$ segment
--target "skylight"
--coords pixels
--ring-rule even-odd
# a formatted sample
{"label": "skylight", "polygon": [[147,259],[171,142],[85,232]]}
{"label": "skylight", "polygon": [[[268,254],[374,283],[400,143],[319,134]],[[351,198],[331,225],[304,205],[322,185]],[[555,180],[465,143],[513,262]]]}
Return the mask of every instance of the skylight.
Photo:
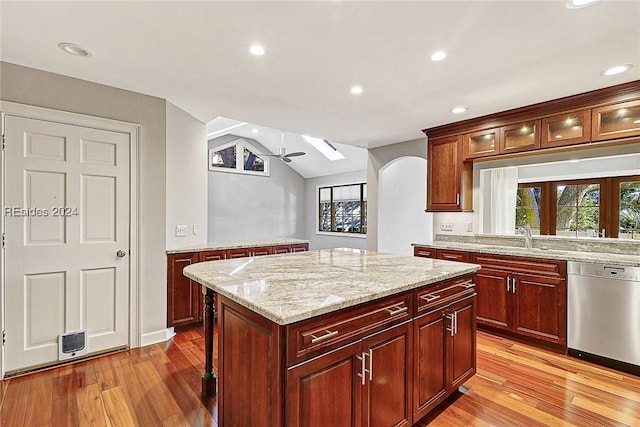
{"label": "skylight", "polygon": [[345,158],[337,149],[333,144],[326,140],[319,138],[302,135],[303,138],[315,148],[319,151],[327,158],[332,161],[343,159]]}

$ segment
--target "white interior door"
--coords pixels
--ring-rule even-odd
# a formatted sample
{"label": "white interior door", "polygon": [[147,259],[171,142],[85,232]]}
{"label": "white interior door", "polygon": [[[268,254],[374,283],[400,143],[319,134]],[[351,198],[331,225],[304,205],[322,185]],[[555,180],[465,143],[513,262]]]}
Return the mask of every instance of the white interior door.
{"label": "white interior door", "polygon": [[5,192],[4,207],[6,243],[5,250],[5,373],[58,361],[58,337],[60,333],[87,330],[87,352],[92,353],[127,345],[129,332],[129,161],[129,134],[18,117],[5,116]]}

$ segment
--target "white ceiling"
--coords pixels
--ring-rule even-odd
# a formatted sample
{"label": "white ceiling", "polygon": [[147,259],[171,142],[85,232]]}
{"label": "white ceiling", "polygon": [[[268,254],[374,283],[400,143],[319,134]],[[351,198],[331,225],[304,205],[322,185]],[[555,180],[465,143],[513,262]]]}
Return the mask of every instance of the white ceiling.
{"label": "white ceiling", "polygon": [[[320,136],[334,142],[370,148],[421,137],[420,129],[629,81],[640,79],[640,1],[602,1],[589,8],[570,10],[564,7],[564,0],[545,1],[341,2],[170,2],[166,1],[108,2],[1,2],[1,60],[161,97],[186,110],[205,123],[222,116],[300,134]],[[75,42],[94,53],[90,58],[73,57],[56,48],[59,42]],[[634,68],[619,76],[602,77],[600,71],[620,63],[634,63]],[[252,43],[262,43],[267,53],[260,58],[247,53]],[[434,64],[428,57],[437,49],[447,50],[448,59]],[[449,109],[460,104],[468,107],[468,113],[453,116]],[[348,92],[351,85],[362,84],[364,92],[356,97]]]}
{"label": "white ceiling", "polygon": [[[283,131],[262,126],[254,125],[222,117],[218,117],[207,124],[208,139],[218,138],[227,134],[235,135],[255,140],[259,142],[273,154],[278,154],[280,147],[285,146],[287,153],[299,152],[305,152],[305,156],[291,157],[292,161],[286,164],[305,178],[310,178],[354,171],[361,171],[367,169],[367,153],[366,149],[336,143],[334,145],[345,158],[333,161],[328,159],[298,134],[285,131],[283,141]],[[281,161],[272,157],[272,161]]]}

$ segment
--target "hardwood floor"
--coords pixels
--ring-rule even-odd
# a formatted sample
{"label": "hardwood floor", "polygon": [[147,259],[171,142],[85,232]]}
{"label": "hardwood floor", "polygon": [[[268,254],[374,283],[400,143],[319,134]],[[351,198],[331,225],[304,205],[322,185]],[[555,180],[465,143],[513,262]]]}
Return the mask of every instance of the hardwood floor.
{"label": "hardwood floor", "polygon": [[[0,382],[0,427],[26,426],[216,426],[217,411],[216,398],[202,398],[200,393],[204,348],[203,330],[197,329],[180,333],[169,342],[123,352],[7,380]],[[640,378],[478,332],[478,373],[465,386],[420,422],[418,426],[640,426]]]}

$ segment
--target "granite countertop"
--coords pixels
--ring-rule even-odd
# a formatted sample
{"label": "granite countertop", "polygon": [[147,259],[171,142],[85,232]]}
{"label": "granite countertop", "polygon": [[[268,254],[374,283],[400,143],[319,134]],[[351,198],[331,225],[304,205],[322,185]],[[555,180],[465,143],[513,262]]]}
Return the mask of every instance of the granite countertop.
{"label": "granite countertop", "polygon": [[242,248],[284,245],[309,243],[309,240],[290,238],[274,238],[276,239],[262,240],[257,240],[234,242],[216,242],[173,249],[167,249],[165,254],[171,254],[208,251]]}
{"label": "granite countertop", "polygon": [[198,263],[183,269],[186,276],[212,289],[220,294],[281,325],[285,325],[426,285],[479,270],[480,265],[408,256],[402,256],[355,249],[341,248],[287,254]]}
{"label": "granite countertop", "polygon": [[597,252],[575,251],[570,250],[548,249],[539,248],[527,249],[523,247],[492,245],[473,243],[446,241],[435,241],[432,243],[412,243],[412,246],[432,247],[438,249],[446,249],[485,253],[519,256],[523,256],[535,258],[553,259],[569,261],[586,262],[614,265],[622,265],[627,266],[640,267],[640,255]]}

